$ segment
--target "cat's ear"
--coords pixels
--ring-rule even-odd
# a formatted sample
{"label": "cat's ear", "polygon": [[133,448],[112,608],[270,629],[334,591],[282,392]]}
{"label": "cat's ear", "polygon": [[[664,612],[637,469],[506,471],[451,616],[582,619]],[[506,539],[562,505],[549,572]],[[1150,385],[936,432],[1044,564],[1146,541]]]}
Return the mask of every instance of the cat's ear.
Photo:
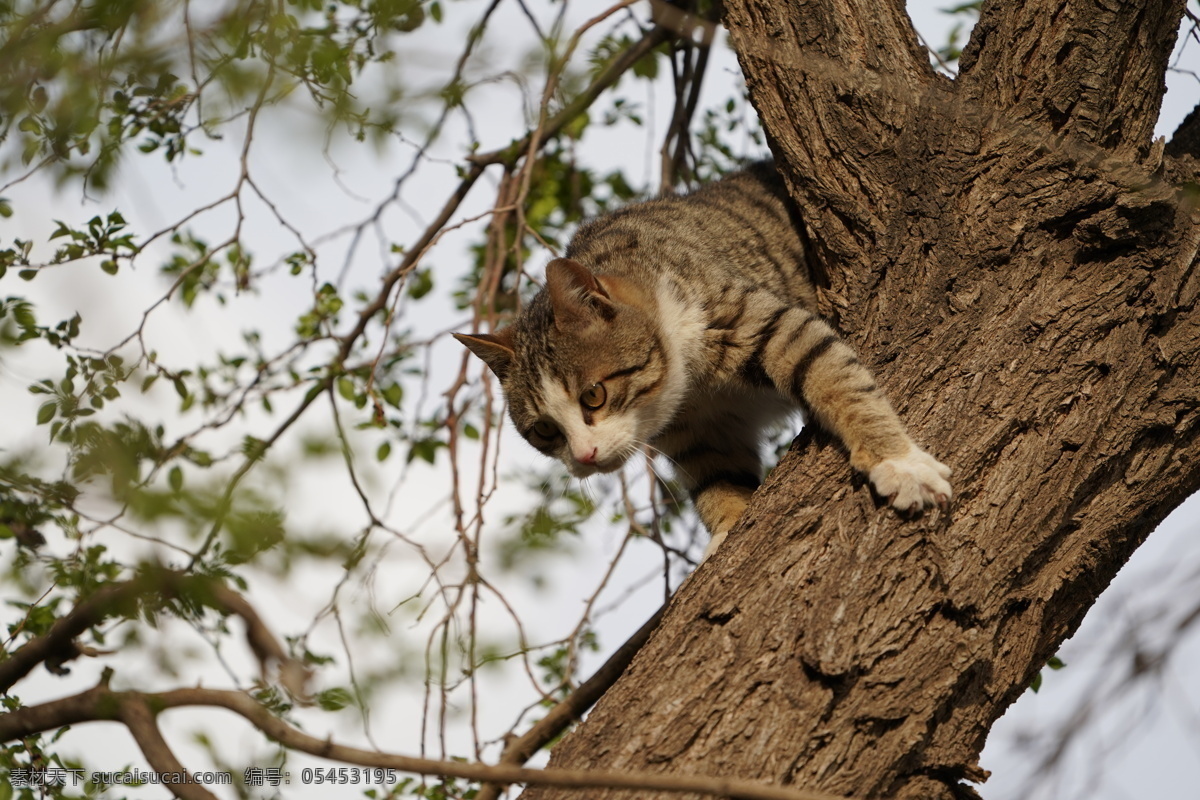
{"label": "cat's ear", "polygon": [[495,334],[479,334],[475,335],[454,333],[454,337],[488,365],[495,374],[503,381],[515,357],[511,335],[507,327]]}
{"label": "cat's ear", "polygon": [[556,326],[560,327],[587,324],[600,319],[609,321],[616,315],[616,308],[608,292],[591,271],[574,260],[563,258],[551,260],[546,269],[546,285],[554,312]]}

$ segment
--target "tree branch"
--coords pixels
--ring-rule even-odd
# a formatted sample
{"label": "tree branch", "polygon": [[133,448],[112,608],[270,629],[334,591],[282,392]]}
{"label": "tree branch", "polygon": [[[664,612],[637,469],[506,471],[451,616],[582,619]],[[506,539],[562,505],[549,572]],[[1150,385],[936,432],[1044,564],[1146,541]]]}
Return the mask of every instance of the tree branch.
{"label": "tree branch", "polygon": [[212,578],[186,575],[172,570],[154,569],[127,581],[103,587],[78,604],[68,613],[57,620],[48,632],[29,641],[0,664],[0,692],[5,692],[23,678],[40,663],[60,664],[82,654],[73,639],[112,616],[132,616],[138,603],[147,602],[157,607],[167,600],[183,598],[218,611],[239,616],[246,625],[247,644],[258,659],[265,680],[270,662],[278,662],[280,683],[295,697],[302,697],[309,672],[304,665],[289,656],[250,604],[243,597]]}
{"label": "tree branch", "polygon": [[894,204],[894,188],[885,177],[892,174],[899,158],[892,145],[902,134],[919,98],[940,79],[935,74],[900,1],[830,0],[807,4],[764,3],[753,0],[727,0],[725,21],[747,80],[750,97],[763,122],[770,144],[823,264],[868,264],[887,228],[883,216]]}
{"label": "tree branch", "polygon": [[[437,215],[394,268],[381,278],[378,293],[359,312],[354,326],[337,340],[339,348],[332,362],[334,370],[309,390],[290,416],[276,430],[263,449],[269,448],[306,410],[324,387],[328,386],[349,357],[374,317],[388,307],[389,299],[398,284],[415,269],[428,250],[437,240],[476,182],[491,164],[514,164],[534,142],[534,132],[506,147],[470,158],[471,164]],[[671,29],[657,26],[624,51],[563,109],[546,122],[536,140],[536,148],[540,148],[589,107],[607,89],[616,83],[631,66],[672,35]],[[233,492],[242,479],[261,459],[248,457],[227,484],[218,515],[205,539],[192,557],[188,570],[192,569],[211,547],[224,524]]]}
{"label": "tree branch", "polygon": [[[504,148],[470,158],[471,166],[437,216],[414,245],[408,249],[400,263],[381,280],[380,288],[373,300],[359,312],[359,318],[354,328],[340,338],[341,345],[336,360],[340,365],[349,356],[355,343],[365,331],[372,317],[387,307],[388,299],[397,282],[414,269],[486,168],[493,164],[513,165],[526,151],[533,141],[533,132]],[[669,37],[671,31],[657,26],[640,40],[625,50],[582,92],[563,109],[546,122],[536,143],[539,148],[590,106],[601,93],[615,83],[633,63]]]}
{"label": "tree branch", "polygon": [[39,664],[48,661],[59,663],[71,660],[80,654],[73,640],[88,629],[108,618],[125,612],[134,601],[145,592],[145,584],[132,581],[102,588],[74,608],[71,612],[57,620],[48,632],[31,640],[17,650],[7,659],[0,662],[0,692],[6,692]]}
{"label": "tree branch", "polygon": [[[154,713],[141,696],[130,696],[121,700],[119,707],[120,720],[125,724],[153,770],[160,774],[186,775],[187,771],[174,755],[158,728]],[[200,785],[182,779],[171,784],[171,791],[182,800],[217,800],[216,796]]]}
{"label": "tree branch", "polygon": [[1190,155],[1200,160],[1200,105],[1197,105],[1179,125],[1166,145],[1164,153],[1169,156],[1176,157],[1184,155]]}
{"label": "tree branch", "polygon": [[1054,0],[1046,3],[986,3],[961,57],[959,79],[963,99],[1002,113],[1005,121],[1027,121],[1101,146],[1133,161],[1147,157],[1165,86],[1165,72],[1185,7],[1185,0],[1142,0],[1126,3],[1081,3],[1068,0]]}
{"label": "tree branch", "polygon": [[[96,720],[116,720],[137,725],[160,764],[150,763],[155,769],[175,771],[178,763],[161,751],[161,738],[147,732],[152,723],[151,712],[190,706],[220,707],[240,715],[267,736],[290,749],[342,763],[483,782],[520,783],[577,788],[607,788],[688,793],[753,800],[846,800],[835,796],[737,779],[702,776],[666,775],[646,772],[534,769],[512,766],[434,760],[358,749],[311,736],[282,721],[248,695],[240,692],[196,688],[157,693],[114,691],[102,683],[80,694],[0,715],[0,741],[9,741],[69,725]],[[208,799],[207,793],[192,796]]]}

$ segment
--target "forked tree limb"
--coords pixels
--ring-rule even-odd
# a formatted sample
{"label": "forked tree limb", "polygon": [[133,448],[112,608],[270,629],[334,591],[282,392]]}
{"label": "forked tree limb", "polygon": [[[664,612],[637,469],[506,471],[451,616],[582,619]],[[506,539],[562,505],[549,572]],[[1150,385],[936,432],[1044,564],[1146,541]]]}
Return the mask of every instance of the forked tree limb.
{"label": "forked tree limb", "polygon": [[302,663],[290,657],[250,603],[243,597],[215,579],[164,569],[154,569],[129,580],[105,586],[93,593],[56,621],[48,632],[30,640],[0,663],[0,692],[5,692],[41,663],[62,664],[82,654],[74,639],[111,617],[134,615],[140,604],[155,610],[168,600],[180,599],[227,614],[239,616],[245,624],[247,643],[259,662],[265,678],[270,664],[278,665],[280,681],[294,697],[302,697],[308,672]]}
{"label": "forked tree limb", "polygon": [[120,613],[140,591],[127,583],[102,588],[79,604],[69,613],[58,619],[48,632],[32,639],[12,653],[8,658],[0,662],[0,692],[6,692],[39,664],[49,661],[66,662],[80,654],[74,642],[75,638],[107,618]]}
{"label": "forked tree limb", "polygon": [[171,791],[182,800],[217,800],[216,796],[199,784],[180,779],[188,773],[175,756],[159,730],[154,712],[142,697],[128,697],[118,703],[120,721],[127,727],[151,768],[160,775],[169,774],[176,776],[176,781],[170,785]]}

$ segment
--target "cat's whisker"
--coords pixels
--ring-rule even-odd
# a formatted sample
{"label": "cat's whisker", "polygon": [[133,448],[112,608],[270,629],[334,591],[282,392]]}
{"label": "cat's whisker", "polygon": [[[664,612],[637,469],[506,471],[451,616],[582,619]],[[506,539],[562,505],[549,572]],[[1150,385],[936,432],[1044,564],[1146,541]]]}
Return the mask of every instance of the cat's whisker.
{"label": "cat's whisker", "polygon": [[596,493],[591,482],[591,476],[580,479],[580,493],[594,508],[598,505]]}
{"label": "cat's whisker", "polygon": [[668,454],[648,442],[640,442],[639,446],[650,451],[653,456],[660,456],[669,462],[675,470],[681,470],[680,466],[677,461]]}
{"label": "cat's whisker", "polygon": [[659,466],[655,464],[656,456],[661,456],[672,464],[677,473],[680,469],[678,463],[666,453],[647,442],[639,442],[635,446],[646,451],[644,462],[647,468],[654,476],[658,482],[669,495],[672,505],[679,505],[682,501],[675,493],[672,487],[672,481],[660,471]]}
{"label": "cat's whisker", "polygon": [[669,480],[661,474],[650,460],[648,467],[655,478],[658,485],[662,487],[669,497],[672,505],[677,505],[682,501],[676,495]]}

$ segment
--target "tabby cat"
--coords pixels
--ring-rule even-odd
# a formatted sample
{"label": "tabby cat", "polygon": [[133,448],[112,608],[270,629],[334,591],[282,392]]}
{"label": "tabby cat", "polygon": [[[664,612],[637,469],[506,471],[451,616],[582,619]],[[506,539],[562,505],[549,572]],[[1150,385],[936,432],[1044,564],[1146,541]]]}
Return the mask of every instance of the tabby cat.
{"label": "tabby cat", "polygon": [[760,163],[684,196],[669,196],[630,206],[582,225],[564,254],[547,265],[545,285],[511,325],[491,335],[455,335],[499,377],[516,430],[537,449],[562,461],[576,478],[613,471],[646,445],[670,459],[712,538],[706,554],[715,550],[742,513],[763,474],[760,458],[764,431],[796,409],[840,438],[849,451],[850,461],[894,507],[908,513],[950,502],[949,469],[915,444],[866,367],[815,311],[815,293],[784,185],[771,163]]}

